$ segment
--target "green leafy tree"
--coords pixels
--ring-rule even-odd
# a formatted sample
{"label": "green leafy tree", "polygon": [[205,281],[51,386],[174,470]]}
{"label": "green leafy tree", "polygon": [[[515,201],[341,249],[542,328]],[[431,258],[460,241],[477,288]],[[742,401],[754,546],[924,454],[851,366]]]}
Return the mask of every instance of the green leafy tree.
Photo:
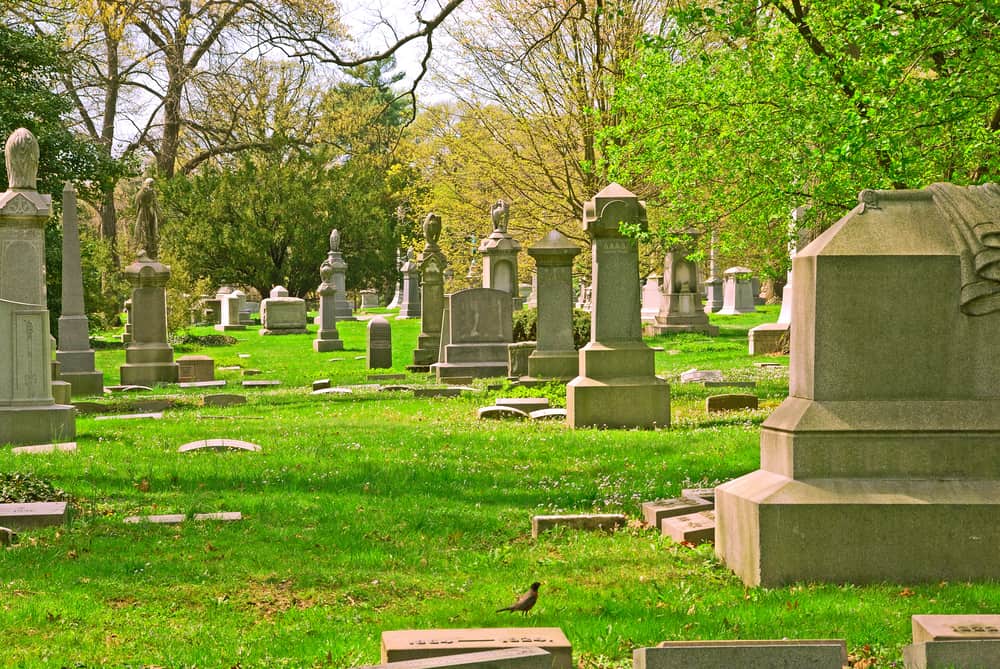
{"label": "green leafy tree", "polygon": [[995,44],[1000,15],[994,3],[903,1],[722,0],[677,3],[672,16],[673,31],[665,38],[649,38],[614,102],[620,121],[607,133],[610,174],[617,179],[638,184],[670,231],[693,226],[720,232],[723,255],[755,264],[774,275],[785,271],[788,215],[794,207],[808,206],[810,225],[821,229],[842,215],[863,188],[919,188],[936,181],[976,183],[1000,177],[1000,53]]}

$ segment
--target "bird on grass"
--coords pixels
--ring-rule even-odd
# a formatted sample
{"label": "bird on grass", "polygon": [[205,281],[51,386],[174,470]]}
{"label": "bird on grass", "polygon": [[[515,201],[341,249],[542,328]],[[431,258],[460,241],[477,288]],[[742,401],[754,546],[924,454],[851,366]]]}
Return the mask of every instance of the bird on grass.
{"label": "bird on grass", "polygon": [[497,610],[496,612],[511,611],[520,611],[525,614],[536,604],[538,597],[538,590],[540,586],[540,582],[535,582],[531,584],[530,589],[526,592],[512,605]]}

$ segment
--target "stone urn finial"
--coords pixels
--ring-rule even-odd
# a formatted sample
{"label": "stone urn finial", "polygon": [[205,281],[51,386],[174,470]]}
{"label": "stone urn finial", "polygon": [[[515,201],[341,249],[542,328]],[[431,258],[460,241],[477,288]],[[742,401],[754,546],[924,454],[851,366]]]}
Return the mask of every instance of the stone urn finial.
{"label": "stone urn finial", "polygon": [[339,251],[341,236],[337,228],[331,230],[329,241],[329,245],[330,251],[335,253]]}
{"label": "stone urn finial", "polygon": [[33,134],[25,128],[18,128],[9,137],[5,145],[5,156],[9,187],[10,190],[36,190],[37,184],[37,173],[39,158],[39,145]]}

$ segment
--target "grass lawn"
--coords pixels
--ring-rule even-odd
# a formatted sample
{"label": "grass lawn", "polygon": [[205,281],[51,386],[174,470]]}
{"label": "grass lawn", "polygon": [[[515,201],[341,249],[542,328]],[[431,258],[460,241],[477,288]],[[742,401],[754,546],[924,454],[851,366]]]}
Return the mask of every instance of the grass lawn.
{"label": "grass lawn", "polygon": [[[178,405],[158,421],[99,421],[87,414],[77,420],[79,452],[19,457],[0,449],[0,470],[34,473],[73,495],[75,514],[70,526],[22,532],[20,545],[0,551],[0,660],[2,666],[345,667],[378,662],[380,630],[435,627],[558,626],[569,636],[580,668],[631,667],[631,648],[668,639],[846,638],[853,654],[877,659],[875,666],[901,666],[901,647],[910,641],[910,614],[1000,611],[1000,586],[993,584],[892,584],[866,587],[805,584],[776,589],[748,589],[717,562],[710,546],[688,549],[635,522],[613,534],[556,532],[531,540],[530,516],[543,512],[623,512],[638,522],[640,502],[727,480],[757,468],[759,423],[787,394],[787,373],[756,368],[747,354],[746,329],[777,317],[776,307],[761,307],[757,314],[717,319],[719,338],[683,335],[654,338],[657,372],[672,380],[672,429],[656,431],[569,430],[560,423],[478,423],[474,411],[499,396],[545,393],[559,406],[566,401],[563,387],[486,391],[451,399],[414,399],[407,394],[358,389],[351,395],[310,395],[311,381],[328,377],[336,385],[364,384],[364,322],[338,323],[346,351],[315,354],[311,334],[261,338],[254,330],[232,333],[238,344],[176,351],[211,355],[218,366],[241,365],[262,370],[257,378],[282,380],[278,389],[246,389],[247,405],[225,408],[200,407],[201,392],[168,388],[106,400],[125,412],[136,397],[171,395]],[[682,370],[722,369],[730,378],[757,379],[761,410],[707,417],[703,400],[718,390],[675,383]],[[187,522],[176,526],[123,524],[129,514],[242,511],[243,522]],[[175,452],[185,442],[220,436],[261,444],[262,452]],[[419,321],[393,322],[394,372],[403,372],[416,341]],[[529,615],[497,613],[536,580],[543,582],[539,603]],[[122,350],[97,353],[108,384],[117,383]],[[239,371],[216,371],[229,387],[209,392],[238,392]],[[426,375],[409,375],[409,382],[426,382]]]}

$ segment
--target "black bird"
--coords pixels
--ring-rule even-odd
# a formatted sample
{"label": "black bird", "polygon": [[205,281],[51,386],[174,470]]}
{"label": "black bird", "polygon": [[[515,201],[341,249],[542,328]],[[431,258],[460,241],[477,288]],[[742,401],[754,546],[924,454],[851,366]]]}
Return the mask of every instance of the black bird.
{"label": "black bird", "polygon": [[512,605],[504,608],[499,609],[495,612],[512,611],[519,611],[526,613],[534,606],[538,598],[538,590],[540,586],[540,582],[535,582],[531,584],[530,589],[526,592]]}

